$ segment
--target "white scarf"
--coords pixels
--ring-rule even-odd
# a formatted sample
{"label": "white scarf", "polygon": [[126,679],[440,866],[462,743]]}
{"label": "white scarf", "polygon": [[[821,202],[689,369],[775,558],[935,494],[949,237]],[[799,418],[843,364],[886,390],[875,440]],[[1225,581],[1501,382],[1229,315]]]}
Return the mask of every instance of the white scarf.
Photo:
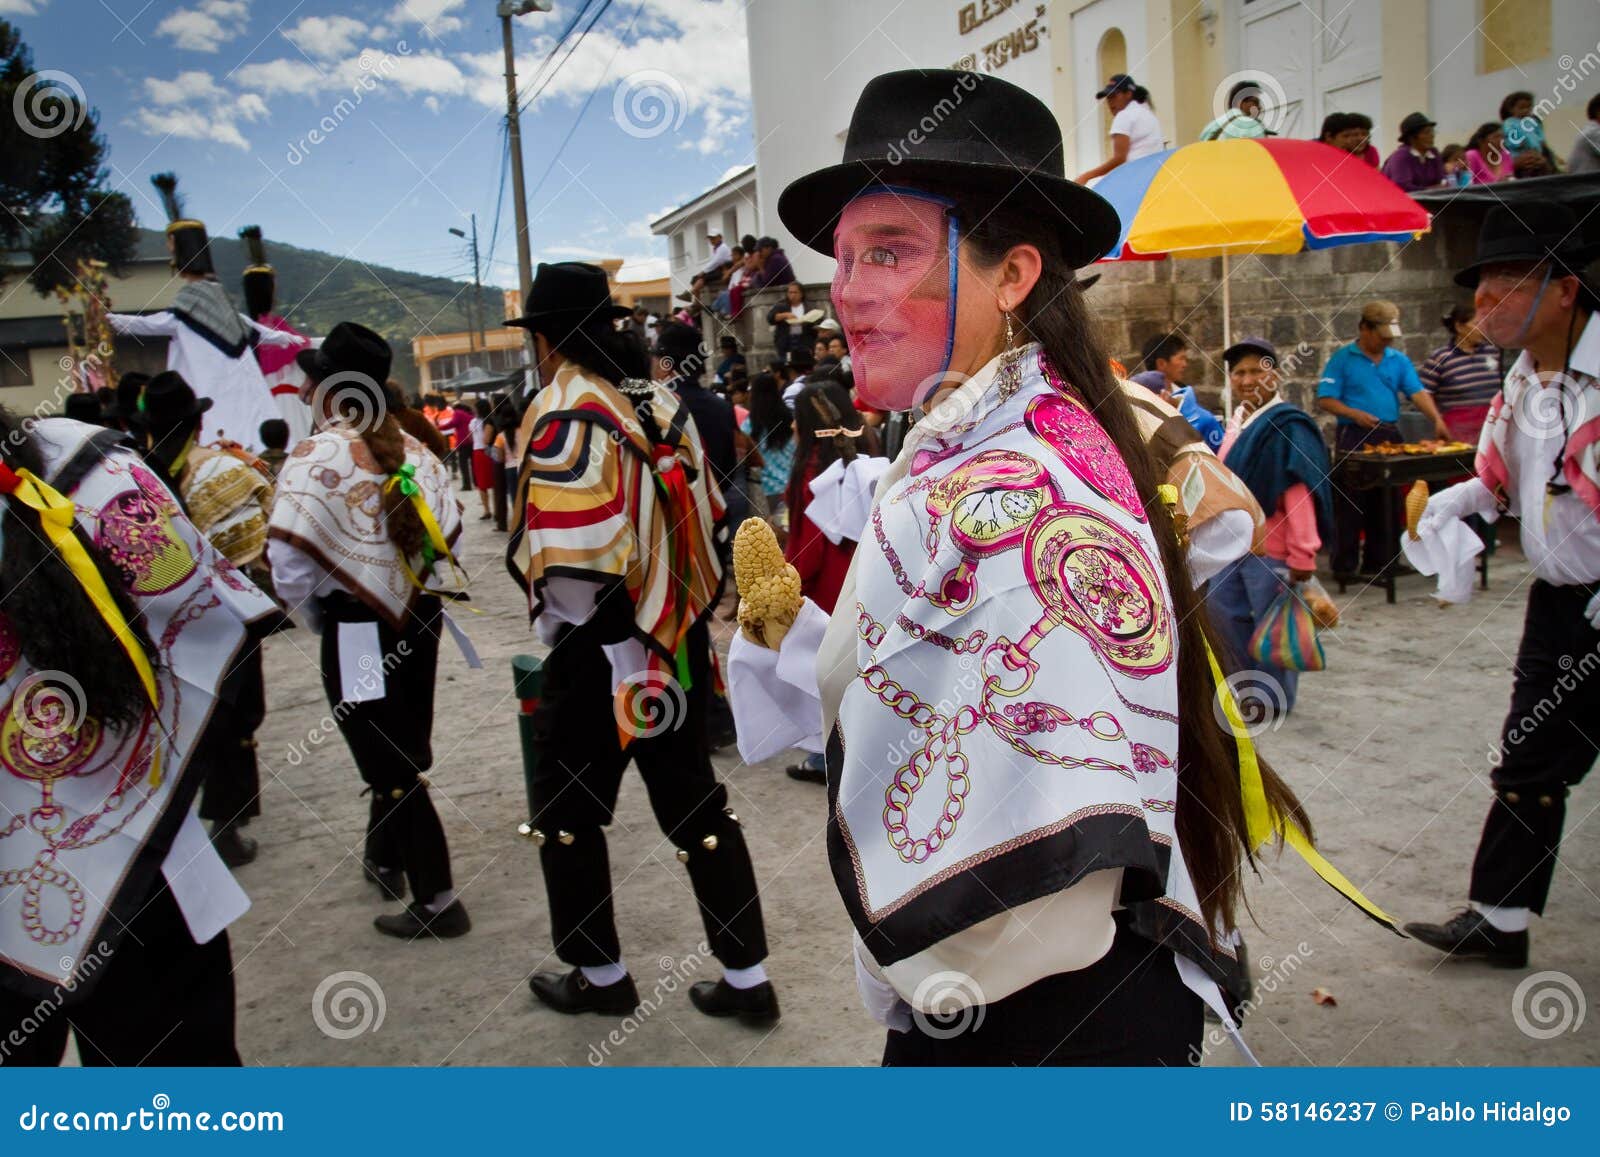
{"label": "white scarf", "polygon": [[821,653],[826,663],[854,619],[853,675],[836,702],[827,691],[839,681],[823,674],[830,771],[829,851],[837,884],[862,940],[879,964],[889,966],[1007,909],[1068,888],[1093,871],[1123,867],[1122,899],[1140,933],[1168,944],[1222,980],[1235,954],[1206,929],[1174,829],[1177,789],[1177,633],[1157,544],[1119,452],[1067,384],[1048,379],[1038,345],[997,358],[916,428],[894,469],[883,479],[853,566],[854,607],[841,601]]}
{"label": "white scarf", "polygon": [[[246,637],[244,624],[277,609],[195,530],[170,493],[133,451],[110,448],[71,490],[79,525],[123,573],[124,582],[157,649],[155,669],[160,708],[129,728],[108,731],[82,713],[82,703],[60,672],[36,672],[20,652],[15,630],[0,613],[0,912],[0,976],[8,986],[47,996],[55,986],[82,996],[116,949],[122,930],[144,901],[199,784],[188,766],[197,739],[212,712],[223,672]],[[94,428],[61,419],[44,419],[35,428],[47,481],[75,472],[74,459],[99,452],[88,444]],[[159,746],[161,781],[150,783],[150,759]]]}

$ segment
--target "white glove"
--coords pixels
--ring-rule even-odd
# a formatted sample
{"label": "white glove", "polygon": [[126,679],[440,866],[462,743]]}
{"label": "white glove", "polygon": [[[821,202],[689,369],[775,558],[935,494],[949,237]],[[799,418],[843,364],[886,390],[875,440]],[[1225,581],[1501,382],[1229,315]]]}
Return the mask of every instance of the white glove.
{"label": "white glove", "polygon": [[880,973],[878,969],[866,959],[867,950],[857,934],[854,938],[853,954],[858,991],[863,1004],[871,1018],[884,1027],[903,1032],[911,1030],[912,1022],[910,1007]]}
{"label": "white glove", "polygon": [[1585,610],[1585,615],[1591,627],[1600,630],[1600,593],[1596,593],[1587,604]]}
{"label": "white glove", "polygon": [[1498,504],[1492,492],[1476,477],[1445,489],[1431,496],[1418,522],[1417,532],[1420,538],[1438,533],[1447,522],[1473,515],[1486,515],[1496,510]]}

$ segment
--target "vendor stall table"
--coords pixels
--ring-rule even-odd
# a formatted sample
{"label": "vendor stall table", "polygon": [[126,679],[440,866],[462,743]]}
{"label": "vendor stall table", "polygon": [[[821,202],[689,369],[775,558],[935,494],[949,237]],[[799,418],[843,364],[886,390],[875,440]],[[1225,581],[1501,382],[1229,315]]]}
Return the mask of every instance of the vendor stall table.
{"label": "vendor stall table", "polygon": [[[1379,489],[1383,492],[1382,523],[1385,542],[1398,546],[1396,511],[1400,492],[1418,480],[1434,483],[1450,483],[1475,474],[1475,451],[1405,454],[1381,454],[1370,450],[1347,453],[1335,461],[1335,484],[1348,491]],[[1381,570],[1379,580],[1385,591],[1387,603],[1395,603],[1396,558],[1391,557]],[[1488,550],[1479,555],[1478,567],[1481,586],[1488,589]],[[1347,586],[1349,576],[1341,576],[1338,583],[1341,594]]]}

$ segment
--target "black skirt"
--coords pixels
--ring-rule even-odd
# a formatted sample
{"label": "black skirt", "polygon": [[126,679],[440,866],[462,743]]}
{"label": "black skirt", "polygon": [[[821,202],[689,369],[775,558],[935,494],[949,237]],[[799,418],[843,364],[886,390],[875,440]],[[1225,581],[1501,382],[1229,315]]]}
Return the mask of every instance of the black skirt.
{"label": "black skirt", "polygon": [[882,1063],[886,1066],[1192,1066],[1197,1062],[1203,1030],[1203,1004],[1178,975],[1172,951],[1130,931],[1119,911],[1115,939],[1105,956],[1085,969],[1048,976],[999,1001],[942,1017],[918,1013],[909,1032],[889,1031]]}

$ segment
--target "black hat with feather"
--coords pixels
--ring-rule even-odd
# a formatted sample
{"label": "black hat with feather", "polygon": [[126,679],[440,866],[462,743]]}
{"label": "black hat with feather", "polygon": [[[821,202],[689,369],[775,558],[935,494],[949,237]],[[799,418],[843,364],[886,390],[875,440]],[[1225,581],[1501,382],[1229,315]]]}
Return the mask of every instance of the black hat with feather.
{"label": "black hat with feather", "polygon": [[214,271],[207,233],[204,222],[184,216],[182,200],[177,191],[177,179],[175,174],[169,172],[152,175],[151,181],[160,194],[168,220],[166,234],[174,270],[180,274],[213,275]]}
{"label": "black hat with feather", "polygon": [[261,228],[255,224],[240,229],[238,235],[246,246],[250,264],[243,270],[242,285],[247,315],[258,320],[271,313],[275,302],[275,269],[267,262]]}

